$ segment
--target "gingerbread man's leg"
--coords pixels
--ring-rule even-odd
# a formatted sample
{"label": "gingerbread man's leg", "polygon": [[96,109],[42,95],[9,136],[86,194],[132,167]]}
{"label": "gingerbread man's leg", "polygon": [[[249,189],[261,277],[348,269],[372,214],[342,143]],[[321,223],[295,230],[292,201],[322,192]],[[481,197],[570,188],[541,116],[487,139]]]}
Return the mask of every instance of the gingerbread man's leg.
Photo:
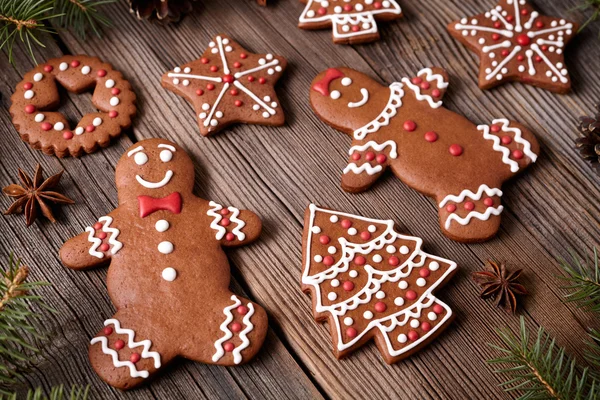
{"label": "gingerbread man's leg", "polygon": [[109,385],[125,390],[138,386],[172,360],[177,354],[177,348],[168,345],[165,335],[157,321],[152,318],[151,314],[142,312],[133,308],[119,310],[112,318],[106,320],[103,329],[90,341],[89,356],[92,366],[98,375]]}
{"label": "gingerbread man's leg", "polygon": [[261,347],[268,329],[267,315],[264,309],[257,304],[236,294],[224,292],[222,296],[212,299],[211,309],[202,309],[202,315],[198,321],[199,326],[194,336],[189,338],[189,345],[182,349],[181,355],[185,358],[204,363],[230,366],[242,364],[254,357]]}

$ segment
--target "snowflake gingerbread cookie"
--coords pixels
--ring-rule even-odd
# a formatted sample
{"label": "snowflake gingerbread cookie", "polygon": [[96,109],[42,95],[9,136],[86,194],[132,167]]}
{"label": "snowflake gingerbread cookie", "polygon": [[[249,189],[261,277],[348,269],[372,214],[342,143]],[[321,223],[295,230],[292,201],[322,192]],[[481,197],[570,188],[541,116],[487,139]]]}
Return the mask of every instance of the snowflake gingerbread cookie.
{"label": "snowflake gingerbread cookie", "polygon": [[193,104],[196,113],[201,134],[205,137],[215,133],[233,123],[248,123],[272,126],[282,126],[285,120],[274,87],[287,65],[286,59],[272,54],[255,54],[248,52],[226,35],[221,34],[214,38],[201,58],[176,68],[164,74],[161,81],[162,86],[185,98]]}
{"label": "snowflake gingerbread cookie", "polygon": [[567,93],[570,89],[571,83],[564,59],[564,48],[578,30],[577,24],[564,19],[545,16],[534,10],[527,0],[500,0],[496,7],[485,13],[455,21],[448,25],[449,32],[473,51],[479,53],[480,61],[479,86],[483,89],[488,89],[508,81],[518,81],[560,93]]}
{"label": "snowflake gingerbread cookie", "polygon": [[267,315],[262,307],[229,291],[230,273],[228,260],[221,247],[236,247],[252,242],[260,235],[261,221],[254,213],[204,200],[193,195],[194,169],[192,161],[181,147],[163,139],[149,139],[134,144],[122,157],[116,168],[116,181],[119,197],[119,206],[80,234],[66,242],[60,251],[62,262],[70,268],[80,270],[108,264],[107,286],[110,297],[117,309],[116,314],[104,322],[105,327],[91,340],[89,355],[92,366],[101,378],[109,384],[120,389],[130,389],[142,383],[177,357],[218,365],[235,365],[248,361],[258,352],[267,333]]}
{"label": "snowflake gingerbread cookie", "polygon": [[310,92],[310,102],[317,115],[328,124],[352,136],[348,165],[343,169],[342,186],[348,192],[360,192],[369,188],[388,168],[407,185],[436,199],[441,230],[451,239],[463,242],[476,242],[490,239],[497,233],[500,224],[502,184],[536,161],[539,147],[534,135],[520,124],[504,119],[496,119],[489,125],[475,125],[462,116],[442,107],[442,99],[448,86],[447,73],[441,68],[425,68],[412,78],[405,78],[386,87],[360,72],[347,68],[331,68],[315,77]]}
{"label": "snowflake gingerbread cookie", "polygon": [[392,220],[377,220],[321,208],[311,203],[305,214],[303,257],[302,289],[312,294],[314,316],[317,321],[329,320],[336,358],[344,357],[374,338],[386,362],[391,364],[409,356],[426,345],[441,333],[453,319],[452,309],[434,296],[433,292],[447,282],[456,271],[456,263],[422,252],[422,239],[397,233]]}
{"label": "snowflake gingerbread cookie", "polygon": [[376,21],[389,21],[403,17],[402,11],[396,0],[301,0],[306,6],[299,19],[299,28],[306,29],[321,29],[332,28],[333,42],[340,44],[354,44],[371,42],[376,40],[380,37]]}

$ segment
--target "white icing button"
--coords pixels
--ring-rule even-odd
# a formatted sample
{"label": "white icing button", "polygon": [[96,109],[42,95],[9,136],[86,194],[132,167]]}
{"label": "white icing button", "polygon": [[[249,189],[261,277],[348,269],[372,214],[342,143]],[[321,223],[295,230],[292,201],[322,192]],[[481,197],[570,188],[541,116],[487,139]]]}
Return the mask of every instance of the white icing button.
{"label": "white icing button", "polygon": [[376,296],[377,299],[382,299],[386,297],[385,292],[381,291],[378,291],[375,296]]}
{"label": "white icing button", "polygon": [[92,69],[88,66],[83,66],[81,70],[81,73],[85,75],[89,74],[89,73],[91,70]]}
{"label": "white icing button", "polygon": [[381,255],[377,254],[373,256],[373,260],[375,263],[379,263],[382,262],[383,259]]}
{"label": "white icing button", "polygon": [[276,102],[272,102],[271,105],[272,108],[277,108],[278,104]]}
{"label": "white icing button", "polygon": [[331,286],[333,287],[337,287],[341,284],[340,283],[338,279],[333,279],[331,282]]}
{"label": "white icing button", "polygon": [[185,69],[184,67],[184,73],[187,73],[191,72],[191,68],[190,67],[186,67]]}
{"label": "white icing button", "polygon": [[394,304],[397,306],[402,306],[404,303],[404,299],[401,297],[396,297],[394,300]]}
{"label": "white icing button", "polygon": [[140,166],[146,164],[148,161],[148,157],[145,153],[141,152],[139,152],[135,154],[134,159],[135,163]]}
{"label": "white icing button", "polygon": [[308,16],[306,17],[312,18],[316,15],[315,14],[314,10],[309,10],[306,15]]}
{"label": "white icing button", "polygon": [[327,296],[330,301],[333,301],[337,299],[337,294],[333,292],[329,292]]}
{"label": "white icing button", "polygon": [[345,317],[343,321],[346,326],[351,326],[354,322],[352,318],[350,317]]}
{"label": "white icing button", "polygon": [[181,72],[181,68],[179,67],[175,67],[174,70],[175,73],[177,73]]}
{"label": "white icing button", "polygon": [[60,131],[64,129],[64,123],[60,122],[56,122],[54,125],[54,130]]}
{"label": "white icing button", "polygon": [[24,98],[26,99],[30,99],[34,97],[34,92],[31,90],[27,90],[24,94]]}
{"label": "white icing button", "polygon": [[315,255],[314,260],[314,261],[318,263],[322,262],[323,258],[321,255]]}
{"label": "white icing button", "polygon": [[168,221],[164,220],[158,220],[155,225],[155,229],[159,232],[164,232],[169,229],[170,225]]}
{"label": "white icing button", "polygon": [[357,234],[357,229],[352,227],[348,229],[348,234],[353,236]]}
{"label": "white icing button", "polygon": [[342,7],[338,6],[334,7],[334,12],[340,14],[338,13],[342,13]]}
{"label": "white icing button", "polygon": [[407,336],[404,334],[400,334],[397,339],[398,339],[398,342],[402,343],[406,343],[407,341]]}
{"label": "white icing button", "polygon": [[[171,242],[165,241],[158,244],[158,251],[163,254],[169,254],[173,252],[174,248],[173,244]],[[143,154],[141,153],[136,153],[139,154]]]}
{"label": "white icing button", "polygon": [[355,270],[353,270],[349,272],[349,276],[353,278],[356,278],[358,276],[358,272]]}
{"label": "white icing button", "polygon": [[256,104],[254,105],[253,106],[253,110],[258,111],[260,108],[261,107],[257,104]]}
{"label": "white icing button", "polygon": [[199,118],[201,119],[205,119],[207,116],[208,115],[204,112],[203,112],[199,114]]}
{"label": "white icing button", "polygon": [[66,62],[62,62],[59,66],[60,71],[64,71],[68,69],[68,64]]}
{"label": "white icing button", "polygon": [[269,118],[270,116],[270,114],[266,111],[264,111],[262,115],[264,119],[265,118]]}
{"label": "white icing button", "polygon": [[408,288],[408,283],[405,281],[400,281],[398,285],[399,288],[403,290]]}
{"label": "white icing button", "polygon": [[396,252],[396,248],[392,245],[388,245],[386,248],[386,251],[391,254],[395,253]]}
{"label": "white icing button", "polygon": [[375,225],[369,225],[368,227],[368,231],[372,233],[376,231],[377,229]]}
{"label": "white icing button", "polygon": [[429,320],[434,321],[437,319],[437,314],[434,312],[429,312],[428,315],[427,314]]}
{"label": "white icing button", "polygon": [[422,287],[426,285],[426,280],[423,278],[418,278],[416,282],[416,284],[420,287]]}
{"label": "white icing button", "polygon": [[105,82],[105,86],[106,88],[110,88],[114,87],[115,83],[115,81],[111,79],[109,79]]}
{"label": "white icing button", "polygon": [[45,118],[44,114],[40,113],[38,113],[35,117],[35,119],[34,117],[35,122],[42,122]]}
{"label": "white icing button", "polygon": [[413,328],[418,328],[420,325],[419,321],[416,319],[412,319],[410,322],[410,326]]}
{"label": "white icing button", "polygon": [[337,250],[335,246],[330,246],[328,249],[328,253],[331,254],[335,254]]}
{"label": "white icing button", "polygon": [[34,81],[38,82],[42,80],[43,78],[43,74],[41,73],[36,73],[33,78],[34,80]]}
{"label": "white icing button", "polygon": [[99,117],[95,117],[93,121],[93,125],[96,126],[96,127],[101,125],[102,123],[102,119]]}
{"label": "white icing button", "polygon": [[184,86],[188,86],[190,83],[190,81],[186,79],[187,80],[183,80],[183,82],[182,82]]}
{"label": "white icing button", "polygon": [[210,125],[213,126],[213,127],[218,125],[218,121],[215,119],[214,119],[210,121]]}
{"label": "white icing button", "polygon": [[400,253],[404,255],[408,254],[410,250],[409,249],[407,246],[403,245],[402,247],[401,245],[399,252],[400,250]]}
{"label": "white icing button", "polygon": [[223,116],[223,112],[219,111],[218,110],[215,114],[215,117],[218,118],[222,118]]}
{"label": "white icing button", "polygon": [[330,93],[330,97],[335,100],[340,98],[341,97],[341,93],[339,91],[335,90],[334,90]]}
{"label": "white icing button", "polygon": [[208,111],[210,109],[210,105],[208,103],[204,103],[202,106],[202,109],[206,111]]}
{"label": "white icing button", "polygon": [[336,215],[332,215],[330,218],[330,222],[335,223],[339,222],[338,221],[338,217]]}
{"label": "white icing button", "polygon": [[342,85],[344,86],[348,86],[352,84],[352,79],[347,77],[344,77],[341,81]]}
{"label": "white icing button", "polygon": [[431,261],[429,265],[429,269],[432,271],[436,271],[438,270],[440,266],[438,262],[434,261]]}
{"label": "white icing button", "polygon": [[171,160],[174,154],[169,150],[162,150],[159,156],[161,160],[161,161],[166,162],[172,161]]}
{"label": "white icing button", "polygon": [[365,311],[363,314],[363,318],[367,319],[369,320],[373,318],[373,313],[370,311]]}
{"label": "white icing button", "polygon": [[315,226],[311,228],[311,232],[317,234],[321,233],[321,228],[317,226]]}
{"label": "white icing button", "polygon": [[116,97],[112,97],[110,100],[110,105],[113,106],[117,106],[119,103],[120,102],[118,98]]}
{"label": "white icing button", "polygon": [[84,133],[84,128],[82,127],[77,127],[75,130],[75,134],[78,135],[80,135]]}
{"label": "white icing button", "polygon": [[176,279],[177,273],[175,269],[170,267],[166,268],[162,271],[162,278],[166,280],[167,281],[171,282]]}

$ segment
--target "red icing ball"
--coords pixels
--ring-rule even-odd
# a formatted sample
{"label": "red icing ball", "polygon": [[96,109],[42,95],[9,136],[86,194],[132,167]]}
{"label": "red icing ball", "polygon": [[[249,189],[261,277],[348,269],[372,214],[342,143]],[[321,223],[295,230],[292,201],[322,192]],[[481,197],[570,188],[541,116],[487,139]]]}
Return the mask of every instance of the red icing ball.
{"label": "red icing ball", "polygon": [[432,143],[438,140],[438,136],[435,132],[431,131],[430,131],[426,133],[425,133],[424,137],[426,141]]}
{"label": "red icing ball", "polygon": [[449,147],[449,151],[451,155],[455,156],[459,156],[463,154],[463,149],[460,145],[456,144],[453,144]]}
{"label": "red icing ball", "polygon": [[367,231],[362,231],[360,235],[361,239],[367,241],[365,240],[369,240],[371,237],[371,233]]}
{"label": "red icing ball", "polygon": [[69,140],[73,138],[73,133],[70,131],[64,131],[62,135],[65,140]]}
{"label": "red icing ball", "polygon": [[264,84],[266,83],[266,79],[264,77],[260,77],[262,78],[259,78],[259,82],[260,84]]}
{"label": "red icing ball", "polygon": [[222,215],[228,215],[229,213],[229,209],[227,208],[222,208],[219,213]]}
{"label": "red icing ball", "polygon": [[452,213],[456,211],[456,205],[452,204],[448,204],[446,207],[446,211],[450,213]]}
{"label": "red icing ball", "polygon": [[80,64],[80,62],[76,60],[75,60],[71,62],[71,67],[74,68],[78,67]]}
{"label": "red icing ball", "polygon": [[248,76],[247,80],[250,82],[252,82],[256,79],[252,76]]}
{"label": "red icing ball", "polygon": [[358,32],[360,29],[361,28],[357,25],[353,25],[351,28],[352,31],[354,32]]}
{"label": "red icing ball", "polygon": [[85,130],[88,132],[93,132],[95,130],[95,126],[91,125],[87,125],[89,126],[86,126]]}
{"label": "red icing ball", "polygon": [[524,154],[521,150],[515,149],[512,153],[513,158],[517,160],[521,160],[524,156]]}
{"label": "red icing ball", "polygon": [[355,286],[353,282],[349,281],[345,281],[342,286],[345,291],[351,291],[353,290]]}
{"label": "red icing ball", "polygon": [[444,308],[440,305],[439,304],[435,304],[433,307],[433,311],[437,314],[442,314],[444,312]]}
{"label": "red icing ball", "polygon": [[388,157],[384,154],[378,154],[376,158],[377,162],[380,164],[382,164],[386,162],[387,158]]}
{"label": "red icing ball", "polygon": [[431,330],[431,324],[428,322],[422,322],[421,327],[421,329],[425,332],[427,332]]}
{"label": "red icing ball", "polygon": [[235,235],[233,233],[229,232],[225,235],[225,239],[228,241],[233,241],[235,239]]}
{"label": "red icing ball", "polygon": [[323,258],[323,264],[327,266],[329,266],[333,265],[334,261],[333,257],[332,257],[328,255]]}
{"label": "red icing ball", "polygon": [[399,265],[399,261],[398,257],[394,256],[391,256],[388,261],[388,262],[391,266],[395,266]]}
{"label": "red icing ball", "polygon": [[319,239],[320,243],[325,245],[329,243],[330,241],[330,240],[329,236],[325,235],[321,235]]}
{"label": "red icing ball", "polygon": [[232,89],[230,92],[231,95],[233,96],[237,96],[239,93],[240,92],[236,89]]}
{"label": "red icing ball", "polygon": [[27,90],[31,89],[33,86],[34,85],[30,82],[26,82],[23,86],[24,89]]}
{"label": "red icing ball", "polygon": [[386,304],[380,301],[376,303],[374,307],[376,311],[382,313],[380,312],[385,312],[387,308]]}
{"label": "red icing ball", "polygon": [[496,41],[500,39],[501,36],[499,34],[495,33],[492,35],[492,39]]}
{"label": "red icing ball", "polygon": [[441,95],[441,91],[438,89],[434,89],[432,92],[432,96],[435,98],[439,98]]}
{"label": "red icing ball", "polygon": [[347,4],[346,5],[345,4],[343,8],[344,10],[345,11],[352,11],[353,7],[351,6],[353,5]]}
{"label": "red icing ball", "polygon": [[205,64],[209,63],[209,60],[207,58],[203,57],[202,59],[201,57],[201,61],[204,65]]}
{"label": "red icing ball", "polygon": [[141,358],[140,354],[136,353],[132,353],[130,357],[130,361],[135,364],[135,363],[139,362]]}
{"label": "red icing ball", "polygon": [[360,266],[364,265],[366,264],[366,260],[364,256],[359,255],[354,258],[354,263]]}
{"label": "red icing ball", "polygon": [[239,62],[234,62],[233,66],[236,68],[240,68],[242,64]]}
{"label": "red icing ball", "polygon": [[119,92],[121,92],[119,88],[112,88],[111,91],[112,96],[113,95],[117,95],[121,93]]}
{"label": "red icing ball", "polygon": [[234,82],[234,76],[229,74],[222,77],[223,82],[230,83],[230,84]]}
{"label": "red icing ball", "polygon": [[411,132],[415,131],[417,126],[415,122],[411,120],[408,120],[404,122],[403,127],[405,131]]}
{"label": "red icing ball", "polygon": [[512,138],[509,136],[506,135],[501,137],[501,142],[503,145],[507,145],[511,143],[512,142]]}
{"label": "red icing ball", "polygon": [[430,87],[430,83],[425,81],[420,84],[420,88],[424,90],[428,90]]}
{"label": "red icing ball", "polygon": [[474,210],[475,206],[474,203],[469,201],[470,202],[466,202],[464,205],[465,210],[470,211]]}
{"label": "red icing ball", "polygon": [[45,131],[50,131],[48,130],[52,129],[52,124],[51,124],[47,122],[43,122],[41,125],[41,129]]}
{"label": "red icing ball", "polygon": [[124,340],[118,339],[114,344],[115,349],[119,350],[123,348],[124,348],[125,344]]}
{"label": "red icing ball", "polygon": [[219,69],[216,65],[212,65],[210,68],[210,71],[213,72],[217,72]]}
{"label": "red icing ball", "polygon": [[548,46],[546,45],[542,45],[541,48],[542,51],[546,51],[548,50]]}
{"label": "red icing ball", "polygon": [[36,107],[30,104],[25,106],[25,112],[29,114],[30,114],[36,111]]}
{"label": "red icing ball", "polygon": [[247,58],[247,54],[245,53],[241,53],[240,56],[241,59],[245,59]]}
{"label": "red icing ball", "polygon": [[51,72],[53,70],[53,66],[49,65],[45,65],[43,68],[44,71],[47,72]]}
{"label": "red icing ball", "polygon": [[206,89],[211,91],[214,90],[215,86],[214,84],[210,83],[208,85],[207,83]]}
{"label": "red icing ball", "polygon": [[526,34],[522,34],[516,37],[517,41],[521,46],[526,46],[530,45],[531,41],[531,38]]}
{"label": "red icing ball", "polygon": [[100,251],[104,252],[108,251],[110,247],[109,246],[107,243],[104,243],[99,246]]}
{"label": "red icing ball", "polygon": [[240,332],[242,328],[242,325],[240,323],[236,322],[235,322],[231,324],[231,326],[230,330],[235,333]]}
{"label": "red icing ball", "polygon": [[248,313],[249,309],[245,306],[243,305],[241,305],[237,307],[237,311],[240,315],[244,315]]}
{"label": "red icing ball", "polygon": [[243,104],[244,103],[240,100],[236,100],[234,103],[235,106],[238,107],[242,106]]}
{"label": "red icing ball", "polygon": [[514,19],[515,18],[511,15],[508,15],[506,18],[506,19],[508,22],[512,22]]}
{"label": "red icing ball", "polygon": [[107,233],[105,232],[99,232],[97,235],[98,238],[103,240],[104,239],[107,237]]}
{"label": "red icing ball", "polygon": [[414,342],[414,341],[418,340],[420,336],[419,335],[416,331],[409,331],[407,335],[409,340]]}
{"label": "red icing ball", "polygon": [[106,76],[107,73],[106,70],[101,69],[97,71],[97,75],[98,77],[102,77]]}
{"label": "red icing ball", "polygon": [[416,292],[412,290],[408,290],[406,293],[406,298],[409,300],[414,300],[418,297],[417,296]]}
{"label": "red icing ball", "polygon": [[428,268],[421,268],[419,272],[419,275],[424,278],[425,278],[429,277],[431,272],[430,271]]}
{"label": "red icing ball", "polygon": [[519,61],[523,61],[524,60],[524,56],[519,54],[517,57],[518,62]]}
{"label": "red icing ball", "polygon": [[538,21],[536,22],[536,26],[539,30],[539,28],[543,28],[544,27],[544,23],[542,21]]}
{"label": "red icing ball", "polygon": [[201,89],[197,89],[196,92],[197,95],[200,96],[204,94],[204,91]]}
{"label": "red icing ball", "polygon": [[538,56],[535,57],[535,61],[539,63],[543,61],[542,57],[538,55]]}
{"label": "red icing ball", "polygon": [[490,128],[491,131],[495,133],[501,132],[500,131],[501,127],[497,125],[492,125]]}
{"label": "red icing ball", "polygon": [[349,338],[353,338],[356,337],[358,333],[356,329],[351,327],[350,327],[346,329],[346,334]]}
{"label": "red icing ball", "polygon": [[111,110],[108,114],[110,118],[114,118],[118,116],[118,112],[114,110]]}
{"label": "red icing ball", "polygon": [[235,346],[230,342],[228,342],[223,345],[223,348],[226,352],[230,352],[234,350]]}
{"label": "red icing ball", "polygon": [[371,161],[375,159],[375,153],[370,151],[365,154],[365,158],[367,161]]}
{"label": "red icing ball", "polygon": [[527,9],[523,9],[522,8],[521,13],[523,16],[528,15],[528,13],[529,13]]}
{"label": "red icing ball", "polygon": [[103,330],[103,334],[108,336],[108,335],[112,334],[113,330],[113,328],[111,327],[105,327]]}
{"label": "red icing ball", "polygon": [[362,156],[358,153],[357,152],[353,153],[351,157],[352,157],[352,159],[356,161],[360,159],[361,157]]}
{"label": "red icing ball", "polygon": [[318,14],[321,15],[325,15],[327,12],[326,8],[322,7],[320,7],[317,11]]}
{"label": "red icing ball", "polygon": [[510,54],[508,50],[504,49],[506,50],[502,50],[501,54],[503,57],[507,57]]}
{"label": "red icing ball", "polygon": [[494,205],[494,201],[493,199],[488,197],[484,199],[484,205],[488,207],[490,207]]}
{"label": "red icing ball", "polygon": [[381,9],[382,7],[382,6],[381,2],[377,2],[373,3],[374,8],[377,9]]}
{"label": "red icing ball", "polygon": [[228,218],[224,218],[220,221],[220,225],[225,227],[229,226],[231,221]]}
{"label": "red icing ball", "polygon": [[352,226],[352,222],[350,220],[346,219],[345,219],[341,221],[341,226],[346,229],[350,228]]}
{"label": "red icing ball", "polygon": [[494,23],[494,27],[497,28],[501,28],[502,26],[501,22],[497,21]]}
{"label": "red icing ball", "polygon": [[419,77],[415,77],[411,79],[411,81],[414,85],[418,85],[422,83],[422,79]]}
{"label": "red icing ball", "polygon": [[96,222],[98,223],[95,223],[93,227],[94,227],[95,230],[98,230],[102,228],[102,224],[100,222]]}

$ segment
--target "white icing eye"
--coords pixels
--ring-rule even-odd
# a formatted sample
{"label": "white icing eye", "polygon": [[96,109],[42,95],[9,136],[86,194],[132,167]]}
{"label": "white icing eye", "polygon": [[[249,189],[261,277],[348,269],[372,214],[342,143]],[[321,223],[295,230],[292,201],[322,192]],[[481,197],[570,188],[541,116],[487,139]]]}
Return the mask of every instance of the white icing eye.
{"label": "white icing eye", "polygon": [[341,93],[339,91],[335,90],[330,93],[330,97],[335,100],[340,98],[341,97]]}
{"label": "white icing eye", "polygon": [[147,163],[148,161],[148,157],[145,153],[141,152],[135,153],[134,160],[137,165],[143,165]]}
{"label": "white icing eye", "polygon": [[161,161],[166,162],[168,162],[172,160],[173,155],[171,151],[169,150],[162,150],[160,153],[160,157]]}
{"label": "white icing eye", "polygon": [[352,84],[352,82],[351,78],[346,77],[342,79],[341,82],[343,86],[348,86]]}

